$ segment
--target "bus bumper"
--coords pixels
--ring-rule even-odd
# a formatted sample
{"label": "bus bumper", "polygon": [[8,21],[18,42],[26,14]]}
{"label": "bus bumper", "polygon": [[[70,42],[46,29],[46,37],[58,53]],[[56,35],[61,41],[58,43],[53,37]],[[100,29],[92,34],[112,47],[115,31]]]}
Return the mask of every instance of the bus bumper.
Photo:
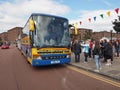
{"label": "bus bumper", "polygon": [[65,58],[67,59],[63,59],[51,60],[35,60],[37,59],[32,60],[32,66],[42,66],[49,65],[58,64],[62,64],[69,63],[71,61],[70,58]]}

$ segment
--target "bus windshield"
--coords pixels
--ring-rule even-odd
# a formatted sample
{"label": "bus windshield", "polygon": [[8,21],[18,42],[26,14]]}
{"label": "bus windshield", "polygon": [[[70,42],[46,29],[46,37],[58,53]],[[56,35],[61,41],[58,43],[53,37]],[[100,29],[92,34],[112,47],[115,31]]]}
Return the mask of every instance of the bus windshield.
{"label": "bus windshield", "polygon": [[33,34],[34,43],[33,46],[36,47],[40,47],[38,48],[45,47],[68,47],[70,43],[69,33],[68,28],[68,20],[63,18],[50,16],[46,16],[42,15],[44,16],[40,15],[42,16],[35,15],[37,16],[33,16],[33,19],[35,23],[35,30]]}

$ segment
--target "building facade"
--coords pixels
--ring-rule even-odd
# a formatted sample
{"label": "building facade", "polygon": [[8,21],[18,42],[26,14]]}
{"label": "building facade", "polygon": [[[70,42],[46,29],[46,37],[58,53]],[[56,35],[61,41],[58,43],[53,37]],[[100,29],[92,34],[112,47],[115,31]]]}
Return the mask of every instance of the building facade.
{"label": "building facade", "polygon": [[95,40],[99,40],[104,37],[105,37],[111,40],[112,38],[112,40],[115,39],[120,39],[120,34],[119,34],[112,32],[104,31],[100,31],[102,32],[93,32],[93,35],[92,35],[94,39]]}
{"label": "building facade", "polygon": [[[69,34],[70,32],[71,39],[76,38],[78,38],[80,40],[87,40],[88,39],[99,40],[104,37],[106,37],[110,39],[112,37],[113,38],[120,39],[120,33],[116,34],[118,33],[111,32],[113,33],[107,31],[93,32],[93,30],[91,29],[81,28],[77,28],[78,33],[79,34],[75,35],[75,31],[72,27],[72,29],[69,29]],[[23,35],[22,28],[23,27],[15,27],[9,30],[7,31],[9,32],[4,32],[0,34],[0,41],[4,42],[7,41],[13,43],[17,40],[19,35]]]}
{"label": "building facade", "polygon": [[74,38],[78,38],[79,40],[83,40],[92,39],[92,31],[93,33],[92,29],[81,28],[77,28],[77,30],[78,34],[76,36],[75,34],[75,30],[74,29],[70,29],[70,32],[69,30],[71,38],[73,39]]}
{"label": "building facade", "polygon": [[69,33],[70,31],[70,35],[72,39],[77,37],[77,38],[81,40],[88,40],[86,39],[98,40],[103,39],[101,38],[105,37],[109,39],[112,39],[110,38],[115,39],[120,39],[120,33],[117,33],[119,34],[109,31],[111,32],[105,31],[95,32],[94,33],[92,29],[81,28],[77,28],[78,34],[76,37],[75,32],[75,30],[74,29],[70,29]]}
{"label": "building facade", "polygon": [[0,38],[2,39],[2,42],[9,41],[7,42],[14,43],[20,34],[22,34],[22,27],[16,27],[14,28],[13,28],[9,30],[7,31],[9,32],[5,32],[0,34]]}
{"label": "building facade", "polygon": [[18,37],[20,33],[21,35],[22,31],[22,28],[20,27],[16,27],[14,28],[13,28],[9,30],[8,31],[8,40],[12,43],[14,43]]}
{"label": "building facade", "polygon": [[6,32],[4,32],[0,34],[0,41],[4,42],[7,41],[8,41],[8,33]]}

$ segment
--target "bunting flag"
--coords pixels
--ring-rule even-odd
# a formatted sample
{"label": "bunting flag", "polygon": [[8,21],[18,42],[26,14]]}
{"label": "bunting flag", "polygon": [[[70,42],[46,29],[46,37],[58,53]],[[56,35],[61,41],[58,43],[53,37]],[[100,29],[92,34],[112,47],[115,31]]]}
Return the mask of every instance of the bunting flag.
{"label": "bunting flag", "polygon": [[109,11],[108,10],[107,15],[110,16],[111,12]]}
{"label": "bunting flag", "polygon": [[119,8],[116,8],[115,11],[118,15],[119,12]]}
{"label": "bunting flag", "polygon": [[96,21],[96,17],[97,16],[93,17],[94,21]]}
{"label": "bunting flag", "polygon": [[[91,22],[93,18],[94,22],[95,20],[96,22],[97,16],[95,16],[91,19],[92,18],[88,18],[88,21]],[[106,16],[110,17],[111,16],[111,12],[109,11],[105,13],[108,15]],[[119,8],[115,8],[117,9],[114,9],[117,15],[118,13],[119,15]],[[103,20],[104,17],[104,14],[100,14],[100,16]],[[78,23],[81,25],[84,23],[81,21]],[[74,25],[77,26],[77,25],[78,24]]]}
{"label": "bunting flag", "polygon": [[88,22],[91,22],[91,18],[87,19],[90,21]]}
{"label": "bunting flag", "polygon": [[104,18],[102,13],[101,15],[100,13],[101,18],[103,19]]}
{"label": "bunting flag", "polygon": [[82,21],[80,21],[80,25],[82,25]]}

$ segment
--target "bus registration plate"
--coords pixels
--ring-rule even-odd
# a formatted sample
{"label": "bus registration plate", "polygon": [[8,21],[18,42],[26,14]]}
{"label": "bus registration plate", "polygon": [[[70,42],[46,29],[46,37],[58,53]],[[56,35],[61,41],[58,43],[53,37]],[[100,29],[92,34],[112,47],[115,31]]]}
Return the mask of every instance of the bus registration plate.
{"label": "bus registration plate", "polygon": [[59,60],[55,60],[50,62],[52,63],[50,64],[56,64],[61,62]]}

